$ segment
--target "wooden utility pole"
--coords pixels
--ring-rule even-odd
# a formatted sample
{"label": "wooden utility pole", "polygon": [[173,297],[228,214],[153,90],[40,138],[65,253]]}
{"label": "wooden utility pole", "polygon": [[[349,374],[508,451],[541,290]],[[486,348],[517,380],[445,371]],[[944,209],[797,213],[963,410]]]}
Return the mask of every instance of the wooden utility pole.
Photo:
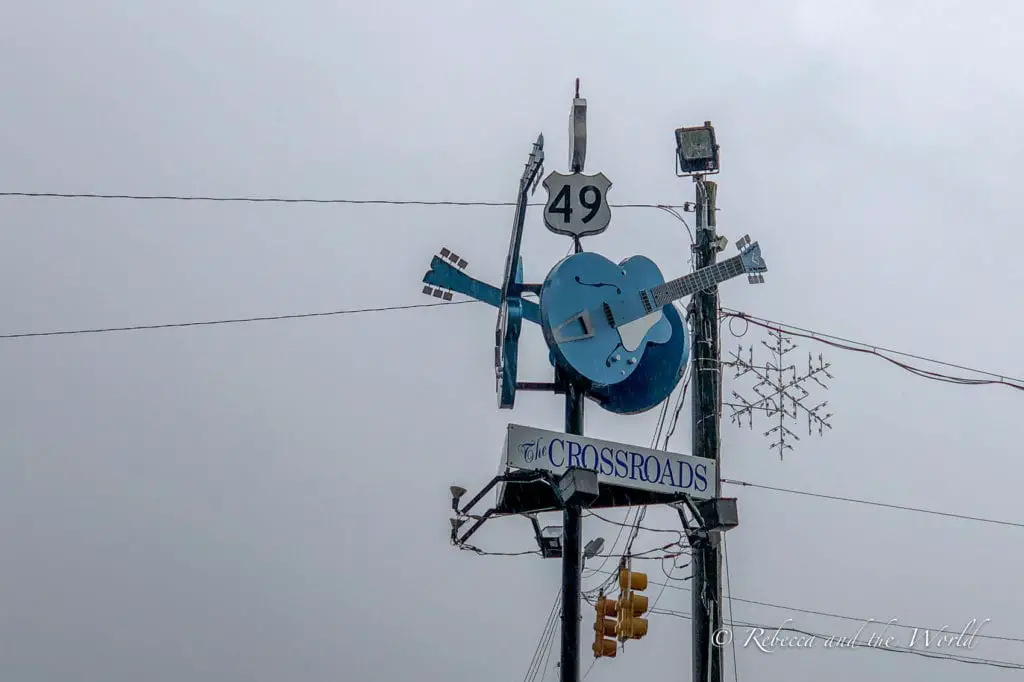
{"label": "wooden utility pole", "polygon": [[[718,290],[716,286],[694,294],[692,299],[693,329],[692,373],[694,390],[692,401],[693,429],[693,455],[718,461],[720,457],[719,412],[721,377],[720,352],[718,334]],[[693,682],[722,682],[722,648],[713,643],[712,635],[722,627],[721,608],[721,557],[719,543],[720,533],[712,532],[701,535],[693,547],[691,567],[693,584],[692,597]],[[696,196],[695,209],[696,221],[695,270],[715,264],[718,247],[716,231],[715,209],[717,185],[696,174],[695,178]],[[716,466],[716,478],[720,479],[720,466]],[[716,480],[716,490],[720,490],[720,480]]]}

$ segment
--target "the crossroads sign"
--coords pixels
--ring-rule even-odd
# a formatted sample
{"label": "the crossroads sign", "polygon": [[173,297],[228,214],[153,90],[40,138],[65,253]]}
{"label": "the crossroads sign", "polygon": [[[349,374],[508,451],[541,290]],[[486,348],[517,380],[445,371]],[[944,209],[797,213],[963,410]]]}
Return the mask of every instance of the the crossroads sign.
{"label": "the crossroads sign", "polygon": [[671,495],[685,493],[696,499],[716,498],[716,464],[714,460],[590,438],[509,423],[503,456],[504,464],[507,468],[530,470],[543,470],[558,474],[564,473],[569,467],[583,467],[597,471],[599,483]]}

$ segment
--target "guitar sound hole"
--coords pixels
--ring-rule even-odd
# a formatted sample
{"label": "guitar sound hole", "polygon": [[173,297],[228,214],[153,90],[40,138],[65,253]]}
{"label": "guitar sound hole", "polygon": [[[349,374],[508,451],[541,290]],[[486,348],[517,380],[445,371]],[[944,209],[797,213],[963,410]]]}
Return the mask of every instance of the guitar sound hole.
{"label": "guitar sound hole", "polygon": [[583,282],[578,274],[577,276],[574,276],[574,281],[584,286],[590,286],[598,288],[603,287],[611,287],[615,290],[618,295],[621,295],[622,293],[621,289],[617,286],[613,284],[600,282],[595,283],[587,282]]}

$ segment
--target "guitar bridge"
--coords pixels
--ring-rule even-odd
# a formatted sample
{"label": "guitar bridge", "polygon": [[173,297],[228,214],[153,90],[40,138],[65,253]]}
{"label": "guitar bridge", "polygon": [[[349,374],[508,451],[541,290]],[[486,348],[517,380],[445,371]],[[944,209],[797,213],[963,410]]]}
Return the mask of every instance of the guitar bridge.
{"label": "guitar bridge", "polygon": [[[589,311],[584,311],[571,317],[552,329],[552,334],[553,338],[556,343],[563,343],[590,338],[594,336],[594,327],[591,321]],[[566,328],[578,324],[578,328],[582,333],[577,334],[567,333]]]}

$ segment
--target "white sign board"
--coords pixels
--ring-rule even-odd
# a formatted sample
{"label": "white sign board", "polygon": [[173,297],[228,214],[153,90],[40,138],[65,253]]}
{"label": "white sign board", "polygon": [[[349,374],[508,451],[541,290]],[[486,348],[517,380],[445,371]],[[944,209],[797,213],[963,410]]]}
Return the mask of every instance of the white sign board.
{"label": "white sign board", "polygon": [[557,474],[563,473],[571,466],[588,468],[597,471],[599,483],[631,488],[658,493],[675,494],[686,493],[697,499],[716,498],[716,462],[710,459],[600,440],[509,423],[503,457],[506,467],[529,470],[545,470]]}
{"label": "white sign board", "polygon": [[607,200],[607,193],[612,184],[603,174],[585,175],[580,173],[566,174],[552,172],[542,183],[548,194],[543,216],[545,224],[549,230],[558,234],[577,237],[599,234],[607,228],[610,222],[610,210]]}

